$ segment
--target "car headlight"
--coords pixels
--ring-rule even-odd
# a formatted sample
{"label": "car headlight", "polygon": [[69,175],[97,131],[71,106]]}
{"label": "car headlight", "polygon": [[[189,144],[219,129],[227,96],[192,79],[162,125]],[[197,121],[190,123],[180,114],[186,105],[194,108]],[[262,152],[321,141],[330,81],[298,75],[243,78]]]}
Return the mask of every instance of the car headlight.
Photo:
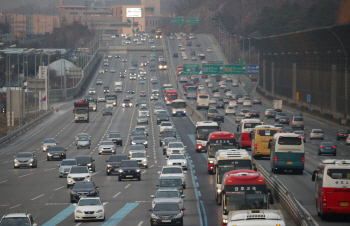
{"label": "car headlight", "polygon": [[64,172],[64,169],[60,167],[59,170],[60,172]]}
{"label": "car headlight", "polygon": [[151,216],[152,219],[158,219],[160,218],[156,215],[152,213]]}
{"label": "car headlight", "polygon": [[209,161],[210,164],[213,164],[215,162],[213,161]]}
{"label": "car headlight", "polygon": [[103,209],[100,209],[95,212],[97,213],[102,213],[103,211]]}
{"label": "car headlight", "polygon": [[141,160],[144,162],[145,162],[148,160],[146,159]]}
{"label": "car headlight", "polygon": [[13,160],[15,161],[13,162],[18,163],[18,160],[16,159]]}
{"label": "car headlight", "polygon": [[123,170],[121,169],[119,169],[119,173],[123,173]]}
{"label": "car headlight", "polygon": [[186,113],[186,111],[183,112]]}
{"label": "car headlight", "polygon": [[91,166],[91,163],[88,163],[87,166]]}
{"label": "car headlight", "polygon": [[76,192],[72,190],[71,193],[72,194],[76,194]]}
{"label": "car headlight", "polygon": [[113,166],[108,164],[107,167],[109,168]]}
{"label": "car headlight", "polygon": [[132,143],[134,146],[136,144],[133,140]]}
{"label": "car headlight", "polygon": [[46,150],[46,147],[43,147],[43,150]]}
{"label": "car headlight", "polygon": [[227,219],[223,219],[223,223],[226,224],[227,224]]}
{"label": "car headlight", "polygon": [[180,213],[176,215],[175,218],[181,218],[182,217],[182,213]]}
{"label": "car headlight", "polygon": [[87,179],[91,177],[89,176],[84,177]]}
{"label": "car headlight", "polygon": [[49,156],[52,156],[52,154],[50,153],[46,154]]}
{"label": "car headlight", "polygon": [[142,144],[147,144],[147,141],[146,141]]}
{"label": "car headlight", "polygon": [[173,114],[177,113],[175,112],[177,111],[173,111]]}
{"label": "car headlight", "polygon": [[137,169],[136,172],[140,172],[140,169]]}
{"label": "car headlight", "polygon": [[219,188],[217,188],[217,193],[220,194],[221,193],[221,189]]}
{"label": "car headlight", "polygon": [[171,162],[167,162],[167,165],[173,165],[173,163]]}
{"label": "car headlight", "polygon": [[77,213],[82,213],[82,211],[80,210],[76,210]]}

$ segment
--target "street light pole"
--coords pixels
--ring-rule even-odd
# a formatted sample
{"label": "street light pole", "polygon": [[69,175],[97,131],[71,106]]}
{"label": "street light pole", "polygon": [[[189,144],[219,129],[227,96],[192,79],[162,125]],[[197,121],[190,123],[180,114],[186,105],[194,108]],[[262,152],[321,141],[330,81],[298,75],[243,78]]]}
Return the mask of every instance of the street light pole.
{"label": "street light pole", "polygon": [[26,99],[27,105],[27,124],[29,121],[29,99],[28,84],[28,80],[29,76],[28,71],[28,53],[26,56],[26,66],[27,74],[26,72],[27,80],[26,78],[27,84],[27,93],[26,97],[27,95],[27,101]]}
{"label": "street light pole", "polygon": [[19,102],[19,127],[21,127],[21,94],[20,90],[21,92],[20,87],[20,74],[19,76],[20,68],[19,57],[19,53],[17,54],[17,58],[18,66],[17,64],[18,70],[18,82],[17,87],[18,85]]}
{"label": "street light pole", "polygon": [[242,35],[243,39],[243,61],[245,61],[245,51],[244,46],[245,48],[244,41],[244,37]]}
{"label": "street light pole", "polygon": [[252,38],[248,38],[249,42],[249,55],[248,64],[250,64],[250,39]]}

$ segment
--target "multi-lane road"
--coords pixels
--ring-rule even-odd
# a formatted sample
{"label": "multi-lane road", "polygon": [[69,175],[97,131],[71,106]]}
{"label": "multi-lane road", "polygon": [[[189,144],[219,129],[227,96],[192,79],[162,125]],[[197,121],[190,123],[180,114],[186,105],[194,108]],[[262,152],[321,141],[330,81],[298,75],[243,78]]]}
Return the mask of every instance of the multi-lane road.
{"label": "multi-lane road", "polygon": [[[38,224],[47,226],[60,225],[133,225],[138,226],[149,225],[151,202],[150,195],[154,195],[159,176],[157,172],[165,165],[166,161],[159,146],[159,129],[156,123],[156,117],[150,113],[149,122],[148,153],[149,157],[147,169],[142,169],[142,181],[119,181],[116,176],[107,176],[105,172],[106,161],[110,157],[105,155],[99,156],[97,148],[100,141],[107,139],[108,131],[120,131],[123,135],[123,147],[117,146],[117,153],[128,153],[129,137],[136,125],[136,120],[138,113],[135,103],[139,98],[140,91],[146,91],[148,101],[150,96],[151,89],[160,88],[163,84],[170,83],[169,76],[165,70],[152,72],[146,65],[147,79],[145,84],[139,84],[139,80],[129,80],[128,75],[124,78],[119,78],[119,72],[130,68],[132,59],[136,59],[139,63],[150,56],[143,57],[139,54],[124,55],[120,58],[115,58],[113,53],[113,58],[109,58],[109,69],[116,68],[116,73],[95,74],[90,86],[96,88],[96,97],[103,95],[103,86],[109,86],[111,90],[115,81],[123,81],[123,93],[118,93],[118,104],[113,109],[113,116],[102,116],[102,109],[105,103],[98,103],[98,110],[90,114],[90,123],[74,123],[72,109],[74,101],[53,104],[59,110],[55,114],[20,136],[0,146],[0,185],[1,189],[0,200],[0,215],[9,212],[30,212]],[[42,152],[41,146],[43,139],[53,137],[58,141],[59,145],[67,148],[67,158],[74,158],[81,155],[91,155],[96,161],[96,170],[93,174],[92,179],[99,187],[101,200],[105,202],[106,216],[105,222],[91,222],[75,223],[73,215],[74,208],[69,202],[70,189],[66,189],[66,179],[58,177],[58,162],[46,161],[46,153]],[[194,134],[195,125],[190,117],[174,117],[172,120],[177,130],[181,140],[187,147],[190,165],[187,176],[185,195],[185,211],[184,224],[195,226],[222,225],[220,207],[215,204],[214,193],[215,182],[214,176],[208,175],[207,168],[206,153],[199,154],[195,152]],[[314,205],[314,187],[310,176],[319,161],[327,156],[317,156],[317,147],[319,141],[308,141],[305,145],[307,153],[304,175],[277,175],[278,179],[288,188],[321,225],[344,225],[350,222],[323,222],[318,218]],[[205,53],[207,60],[223,60],[219,50],[213,40],[206,36],[198,35],[192,46],[186,48],[187,56],[192,51]],[[23,151],[34,151],[38,159],[38,168],[30,169],[13,169],[13,156]],[[322,128],[325,132],[326,140],[334,140],[338,128],[320,121],[313,117],[305,115],[305,131],[315,128]],[[184,61],[180,58],[171,58],[174,52],[180,53],[178,46],[179,40],[170,40],[166,38],[172,70],[185,63],[201,63],[197,61]],[[75,144],[75,135],[84,132],[92,135],[92,144],[91,149],[76,149]],[[242,86],[231,90],[237,94],[253,94],[256,83],[252,83],[245,77],[241,76]],[[131,88],[136,91],[133,98],[134,108],[122,108],[121,103],[125,95],[125,91]],[[223,130],[235,132],[237,128],[232,116],[228,116],[221,126]],[[348,149],[342,142],[338,142],[338,158],[349,158]],[[263,113],[266,108],[271,108],[271,103],[264,100],[262,105],[252,107]],[[269,170],[269,161],[259,159],[259,163]],[[153,75],[158,77],[158,84],[151,84],[150,79]],[[96,78],[103,79],[103,85],[96,85]],[[116,38],[111,44],[121,43],[122,38]],[[210,54],[205,51],[210,46],[214,49]],[[274,124],[273,120],[265,120],[265,124]],[[272,208],[282,209],[277,202]],[[162,45],[161,41],[155,39],[155,45]],[[195,42],[200,42],[202,47],[196,47]],[[127,62],[122,63],[121,58],[128,58]],[[284,109],[290,116],[292,111]],[[151,111],[154,103],[149,102]],[[288,225],[294,225],[288,218]],[[190,102],[195,105],[195,100]],[[187,42],[182,38],[181,42]],[[201,78],[200,82],[205,84]],[[203,109],[201,113],[206,114]],[[132,41],[132,45],[137,44]],[[211,95],[211,91],[206,87]]]}

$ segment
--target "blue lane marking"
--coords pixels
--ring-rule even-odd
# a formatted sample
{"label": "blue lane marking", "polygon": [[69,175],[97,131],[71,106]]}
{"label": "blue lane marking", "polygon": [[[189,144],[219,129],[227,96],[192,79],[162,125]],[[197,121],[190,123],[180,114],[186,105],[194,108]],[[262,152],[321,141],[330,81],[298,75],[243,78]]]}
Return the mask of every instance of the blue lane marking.
{"label": "blue lane marking", "polygon": [[195,175],[195,180],[197,180],[197,177]]}
{"label": "blue lane marking", "polygon": [[[194,146],[196,146],[195,137],[194,135],[188,135],[189,139],[190,139]],[[205,153],[201,153],[201,154],[206,161],[207,158],[207,154]]]}
{"label": "blue lane marking", "polygon": [[205,222],[205,226],[209,225],[207,223],[207,218],[205,210],[204,205],[202,201],[200,201],[203,211]]}
{"label": "blue lane marking", "polygon": [[193,170],[193,173],[195,173],[195,170]]}
{"label": "blue lane marking", "polygon": [[194,161],[190,160],[191,163]]}
{"label": "blue lane marking", "polygon": [[311,177],[312,177],[312,175],[305,171],[303,171],[304,173]]}
{"label": "blue lane marking", "polygon": [[123,218],[137,206],[138,206],[139,203],[126,203],[124,207],[117,212],[106,222],[101,226],[114,226],[118,224]]}
{"label": "blue lane marking", "polygon": [[199,190],[198,192],[198,196],[200,197],[201,196],[201,192]]}
{"label": "blue lane marking", "polygon": [[199,187],[199,183],[197,182],[196,181],[196,186]]}
{"label": "blue lane marking", "polygon": [[75,208],[75,206],[71,205],[65,209],[58,214],[54,217],[44,224],[42,225],[45,226],[55,226],[61,222],[70,215],[74,212]]}

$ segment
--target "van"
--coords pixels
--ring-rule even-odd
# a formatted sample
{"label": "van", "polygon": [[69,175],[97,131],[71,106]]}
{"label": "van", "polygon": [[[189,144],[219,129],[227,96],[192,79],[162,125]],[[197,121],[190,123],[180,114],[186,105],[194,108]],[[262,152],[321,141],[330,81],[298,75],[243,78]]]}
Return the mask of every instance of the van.
{"label": "van", "polygon": [[210,105],[209,98],[209,94],[203,94],[199,93],[197,96],[196,109],[198,110],[202,108],[207,109],[209,109],[209,103]]}
{"label": "van", "polygon": [[304,124],[303,117],[297,116],[292,118],[292,123],[291,127],[294,129],[295,128],[301,128],[299,129],[304,130]]}

